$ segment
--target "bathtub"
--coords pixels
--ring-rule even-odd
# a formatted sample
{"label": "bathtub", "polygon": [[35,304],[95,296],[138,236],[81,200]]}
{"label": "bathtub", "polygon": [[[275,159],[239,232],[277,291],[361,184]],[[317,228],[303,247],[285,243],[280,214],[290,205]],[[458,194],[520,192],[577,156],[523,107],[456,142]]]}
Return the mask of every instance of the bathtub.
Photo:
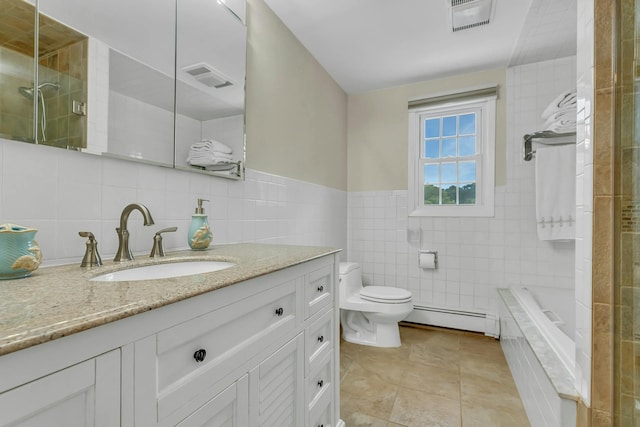
{"label": "bathtub", "polygon": [[573,338],[575,314],[571,307],[575,307],[573,291],[554,290],[547,295],[539,295],[522,288],[498,289],[501,300],[499,309],[501,330],[501,345],[532,427],[564,427],[576,425],[576,411],[578,394],[574,387],[575,345]]}

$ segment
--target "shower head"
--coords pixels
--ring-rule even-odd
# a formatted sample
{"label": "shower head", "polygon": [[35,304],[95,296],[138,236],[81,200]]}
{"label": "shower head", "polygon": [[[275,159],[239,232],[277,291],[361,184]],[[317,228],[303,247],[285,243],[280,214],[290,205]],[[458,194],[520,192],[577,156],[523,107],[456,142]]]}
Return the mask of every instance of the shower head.
{"label": "shower head", "polygon": [[34,95],[34,90],[31,86],[31,88],[27,87],[19,87],[19,89],[18,90],[21,95],[28,99],[32,100]]}
{"label": "shower head", "polygon": [[57,90],[60,88],[60,84],[58,83],[48,82],[44,82],[38,85],[38,90],[39,90],[45,87],[52,87]]}
{"label": "shower head", "polygon": [[[28,99],[32,100],[34,97],[34,87],[19,87],[18,91],[22,95]],[[48,87],[52,87],[56,90],[60,89],[60,84],[51,82],[44,82],[39,84],[37,88],[38,93],[40,94],[42,88]]]}

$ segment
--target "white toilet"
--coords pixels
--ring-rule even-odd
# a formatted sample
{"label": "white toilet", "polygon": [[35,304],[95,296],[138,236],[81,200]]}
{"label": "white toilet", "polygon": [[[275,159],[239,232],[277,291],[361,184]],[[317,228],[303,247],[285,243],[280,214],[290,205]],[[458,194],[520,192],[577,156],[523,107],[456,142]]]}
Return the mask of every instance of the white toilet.
{"label": "white toilet", "polygon": [[343,333],[343,337],[347,342],[380,347],[397,347],[401,346],[398,322],[404,319],[413,310],[412,295],[410,291],[394,287],[380,286],[369,286],[363,287],[362,282],[360,264],[347,262],[340,264],[339,293],[339,304],[341,311],[341,322]]}

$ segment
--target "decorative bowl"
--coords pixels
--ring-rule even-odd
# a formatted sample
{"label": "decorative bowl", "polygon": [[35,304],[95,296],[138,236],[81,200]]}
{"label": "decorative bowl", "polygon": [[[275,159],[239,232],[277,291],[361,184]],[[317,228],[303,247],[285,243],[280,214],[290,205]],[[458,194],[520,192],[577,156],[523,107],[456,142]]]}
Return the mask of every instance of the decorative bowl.
{"label": "decorative bowl", "polygon": [[13,224],[4,224],[0,226],[0,280],[13,279],[27,277],[38,268],[41,262],[42,256],[40,249],[37,243],[34,239],[37,229]]}

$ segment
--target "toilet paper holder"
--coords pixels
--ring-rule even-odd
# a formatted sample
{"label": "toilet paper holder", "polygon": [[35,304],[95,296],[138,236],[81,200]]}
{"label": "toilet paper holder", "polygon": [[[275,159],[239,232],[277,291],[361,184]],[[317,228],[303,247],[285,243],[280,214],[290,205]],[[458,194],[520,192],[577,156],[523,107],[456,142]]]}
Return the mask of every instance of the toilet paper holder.
{"label": "toilet paper holder", "polygon": [[[438,267],[438,252],[434,250],[421,250],[419,251],[418,252],[418,263],[420,268],[433,269],[437,269]],[[428,259],[431,257],[425,256],[423,258],[423,255],[432,255],[433,257],[433,266],[428,265],[423,265],[423,263],[421,262],[424,258]]]}

